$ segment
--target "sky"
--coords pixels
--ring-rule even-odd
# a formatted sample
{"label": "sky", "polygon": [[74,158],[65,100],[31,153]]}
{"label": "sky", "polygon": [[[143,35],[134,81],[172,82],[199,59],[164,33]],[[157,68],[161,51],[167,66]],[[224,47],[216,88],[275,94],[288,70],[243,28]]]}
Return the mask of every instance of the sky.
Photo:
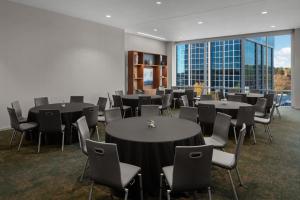
{"label": "sky", "polygon": [[277,67],[290,67],[291,65],[291,36],[289,35],[284,35],[280,36],[275,36],[275,40],[274,59],[274,66]]}

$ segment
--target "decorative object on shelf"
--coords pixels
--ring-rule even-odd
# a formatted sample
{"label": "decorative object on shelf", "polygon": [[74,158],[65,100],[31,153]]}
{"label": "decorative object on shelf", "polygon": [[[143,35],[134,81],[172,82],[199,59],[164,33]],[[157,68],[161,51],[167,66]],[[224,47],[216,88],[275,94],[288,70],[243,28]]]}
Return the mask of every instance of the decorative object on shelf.
{"label": "decorative object on shelf", "polygon": [[155,122],[154,120],[149,120],[147,121],[148,127],[149,128],[155,128],[156,127]]}
{"label": "decorative object on shelf", "polygon": [[138,54],[136,52],[134,55],[134,64],[139,64],[138,61]]}

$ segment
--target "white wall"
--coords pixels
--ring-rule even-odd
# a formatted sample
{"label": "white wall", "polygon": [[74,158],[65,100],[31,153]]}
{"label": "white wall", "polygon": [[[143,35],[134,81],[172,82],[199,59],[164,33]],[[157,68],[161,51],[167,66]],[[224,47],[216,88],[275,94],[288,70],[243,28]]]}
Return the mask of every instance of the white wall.
{"label": "white wall", "polygon": [[292,107],[298,109],[300,109],[300,55],[300,29],[296,29],[293,34],[292,37],[292,65],[291,72],[292,80],[291,78],[292,96]]}
{"label": "white wall", "polygon": [[148,38],[136,35],[135,34],[125,33],[125,55],[126,61],[125,59],[126,70],[126,74],[125,78],[126,82],[126,91],[128,87],[127,78],[127,70],[128,64],[127,60],[128,56],[128,51],[133,50],[145,52],[161,54],[167,55],[167,49],[166,42]]}
{"label": "white wall", "polygon": [[120,29],[94,23],[62,15],[1,0],[0,3],[0,96],[0,128],[5,128],[9,126],[9,118],[6,108],[14,100],[19,100],[26,116],[29,108],[33,106],[33,97],[48,96],[51,102],[57,102],[68,101],[70,95],[84,95],[87,102],[96,103],[98,96],[106,96],[106,91],[113,91],[117,89],[124,89],[125,78],[124,39],[124,31]]}

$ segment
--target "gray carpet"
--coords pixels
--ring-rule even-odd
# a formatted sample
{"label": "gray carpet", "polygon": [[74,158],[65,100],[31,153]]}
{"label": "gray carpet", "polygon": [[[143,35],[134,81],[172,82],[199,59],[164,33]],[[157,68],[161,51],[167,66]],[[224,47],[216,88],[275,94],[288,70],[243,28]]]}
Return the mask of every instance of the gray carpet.
{"label": "gray carpet", "polygon": [[[12,149],[9,148],[10,131],[0,132],[0,199],[16,199],[20,200],[24,199],[88,199],[89,181],[87,177],[82,184],[79,181],[79,177],[83,169],[86,157],[80,152],[78,144],[64,146],[66,150],[62,153],[59,145],[42,145],[40,154],[36,154],[37,146],[26,140],[20,152],[17,152],[17,144],[20,138],[19,135],[16,139]],[[257,144],[252,146],[252,139],[248,136],[242,149],[239,167],[242,178],[248,188],[238,187],[238,180],[234,173],[233,178],[236,184],[238,194],[240,199],[300,199],[300,111],[294,110],[290,108],[281,108],[282,120],[275,116],[271,129],[273,136],[273,144],[266,143],[267,139],[262,126],[258,125],[256,128]],[[233,199],[232,191],[227,172],[214,166],[212,174],[214,192],[213,193],[213,199]],[[102,186],[97,186],[95,192],[95,199],[110,200],[110,189]],[[232,152],[235,146],[231,135],[229,146],[224,150]],[[204,192],[199,194],[199,198],[204,199],[208,199],[207,193]],[[179,199],[193,199],[188,197],[179,197]],[[101,131],[103,138],[104,132],[102,126]],[[178,111],[173,111],[176,115]],[[146,198],[151,200],[156,198]]]}

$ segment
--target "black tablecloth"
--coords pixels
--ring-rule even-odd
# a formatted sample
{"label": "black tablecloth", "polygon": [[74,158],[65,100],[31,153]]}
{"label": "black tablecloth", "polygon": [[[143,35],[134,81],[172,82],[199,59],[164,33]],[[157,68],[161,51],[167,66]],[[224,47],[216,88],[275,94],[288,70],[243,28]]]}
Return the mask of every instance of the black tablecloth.
{"label": "black tablecloth", "polygon": [[115,121],[107,125],[106,130],[106,142],[115,143],[118,145],[118,149],[120,161],[139,166],[142,168],[144,192],[155,196],[159,190],[159,176],[161,172],[161,168],[173,164],[174,155],[176,146],[187,146],[205,144],[199,125],[190,121],[176,118],[166,117],[158,117],[151,117],[156,123],[156,128],[148,128],[147,123],[148,118],[140,117],[128,118],[123,120]]}
{"label": "black tablecloth", "polygon": [[[139,100],[139,96],[149,96],[151,95],[141,94],[136,94],[132,95],[126,95],[122,96],[123,105],[126,105],[131,107],[133,112],[134,117],[135,116],[135,112],[134,112],[139,103],[138,98]],[[161,98],[163,98],[159,95],[152,95],[151,98],[151,104],[161,105]]]}
{"label": "black tablecloth", "polygon": [[264,94],[250,93],[246,95],[247,99],[247,103],[252,104],[250,105],[255,105],[257,101],[258,98],[263,98],[264,96]]}
{"label": "black tablecloth", "polygon": [[[28,120],[31,121],[38,122],[38,116],[39,110],[46,109],[55,109],[60,111],[62,116],[62,123],[66,126],[65,129],[65,144],[70,144],[73,142],[77,142],[78,140],[77,133],[74,133],[72,138],[71,130],[71,126],[76,120],[82,116],[82,112],[84,108],[91,107],[95,105],[88,103],[57,103],[55,104],[50,104],[31,108],[29,111],[28,116]],[[52,134],[51,133],[52,137],[47,137],[47,143],[51,143],[55,141],[57,137],[60,143],[61,139],[61,135],[57,134]],[[65,106],[64,107],[61,105],[65,104]]]}

